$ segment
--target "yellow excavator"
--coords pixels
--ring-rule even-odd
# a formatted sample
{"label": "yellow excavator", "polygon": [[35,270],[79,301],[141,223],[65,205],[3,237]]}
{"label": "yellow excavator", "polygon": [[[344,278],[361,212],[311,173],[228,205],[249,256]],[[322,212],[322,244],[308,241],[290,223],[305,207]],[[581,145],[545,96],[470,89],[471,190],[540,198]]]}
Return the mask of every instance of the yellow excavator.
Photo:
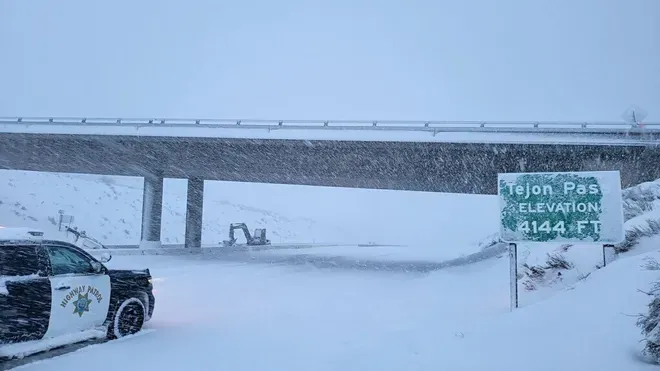
{"label": "yellow excavator", "polygon": [[251,235],[245,223],[231,223],[229,230],[229,240],[222,241],[224,246],[234,246],[237,240],[234,231],[237,229],[241,229],[245,236],[248,245],[252,246],[269,245],[272,243],[266,237],[266,229],[262,229],[258,228],[254,230],[254,234]]}

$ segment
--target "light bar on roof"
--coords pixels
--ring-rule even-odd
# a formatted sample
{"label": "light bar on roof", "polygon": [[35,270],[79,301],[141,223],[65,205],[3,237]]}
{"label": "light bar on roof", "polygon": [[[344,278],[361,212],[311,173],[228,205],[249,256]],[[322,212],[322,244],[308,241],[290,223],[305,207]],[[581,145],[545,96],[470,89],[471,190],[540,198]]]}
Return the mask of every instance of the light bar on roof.
{"label": "light bar on roof", "polygon": [[19,240],[28,241],[41,241],[45,232],[35,229],[22,227],[14,228],[0,227],[0,240],[5,240],[15,241]]}

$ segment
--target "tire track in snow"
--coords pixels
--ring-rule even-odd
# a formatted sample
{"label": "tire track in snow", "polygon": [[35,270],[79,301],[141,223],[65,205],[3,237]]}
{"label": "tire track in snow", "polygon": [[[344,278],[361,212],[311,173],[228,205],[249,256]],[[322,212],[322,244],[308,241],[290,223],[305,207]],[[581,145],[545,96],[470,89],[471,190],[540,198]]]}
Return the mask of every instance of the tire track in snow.
{"label": "tire track in snow", "polygon": [[507,244],[497,244],[478,252],[457,258],[438,262],[434,262],[419,260],[411,260],[407,261],[401,260],[359,259],[343,256],[328,256],[309,254],[279,255],[275,252],[260,253],[238,252],[220,252],[204,255],[204,260],[218,260],[228,262],[237,262],[257,264],[264,264],[282,266],[310,266],[322,269],[332,268],[387,272],[420,273],[425,273],[448,268],[462,266],[476,263],[499,256],[507,251]]}

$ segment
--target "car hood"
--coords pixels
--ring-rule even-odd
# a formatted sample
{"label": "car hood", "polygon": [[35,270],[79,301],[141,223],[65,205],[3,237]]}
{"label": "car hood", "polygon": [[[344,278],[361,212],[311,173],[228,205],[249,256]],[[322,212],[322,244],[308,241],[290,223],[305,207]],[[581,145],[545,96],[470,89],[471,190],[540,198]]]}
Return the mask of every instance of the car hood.
{"label": "car hood", "polygon": [[149,269],[136,270],[114,269],[108,269],[108,274],[112,276],[126,276],[151,278],[151,275]]}

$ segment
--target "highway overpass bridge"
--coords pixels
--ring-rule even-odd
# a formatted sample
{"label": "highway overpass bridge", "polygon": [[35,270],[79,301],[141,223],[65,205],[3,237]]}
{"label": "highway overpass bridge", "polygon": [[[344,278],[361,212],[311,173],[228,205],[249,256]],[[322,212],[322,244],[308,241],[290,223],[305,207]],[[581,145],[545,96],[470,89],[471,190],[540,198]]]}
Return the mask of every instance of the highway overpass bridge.
{"label": "highway overpass bridge", "polygon": [[497,172],[511,172],[617,170],[621,171],[623,187],[660,178],[660,124],[633,125],[618,123],[530,123],[350,121],[128,119],[38,118],[0,118],[0,169],[135,176],[145,177],[142,233],[144,245],[159,243],[163,185],[164,178],[188,178],[186,247],[200,247],[204,180],[211,180],[464,193],[495,194]]}

